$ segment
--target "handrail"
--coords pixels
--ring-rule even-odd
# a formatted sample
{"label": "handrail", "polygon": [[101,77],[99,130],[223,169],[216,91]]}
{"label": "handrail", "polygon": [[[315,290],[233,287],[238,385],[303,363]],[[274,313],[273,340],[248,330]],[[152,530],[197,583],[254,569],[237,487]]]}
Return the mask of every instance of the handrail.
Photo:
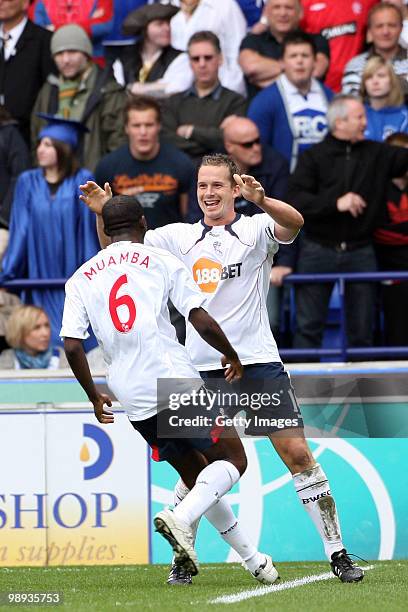
{"label": "handrail", "polygon": [[[408,347],[398,347],[348,348],[347,343],[345,305],[345,282],[375,282],[387,280],[408,280],[408,272],[398,271],[383,271],[381,272],[347,273],[313,274],[290,274],[284,278],[284,284],[326,283],[331,282],[339,284],[340,306],[340,326],[342,342],[338,349],[279,349],[283,358],[322,357],[341,357],[344,362],[349,357],[367,357],[382,356],[399,357],[408,356]],[[5,282],[2,286],[6,288],[23,289],[37,288],[43,289],[63,288],[67,279],[56,278],[54,279],[17,279]]]}
{"label": "handrail", "polygon": [[397,347],[360,347],[348,348],[347,343],[345,303],[345,286],[346,282],[372,282],[398,280],[408,280],[408,272],[400,271],[383,271],[381,272],[344,273],[302,274],[293,274],[289,275],[284,278],[284,284],[290,284],[323,283],[332,282],[339,285],[341,346],[337,349],[280,349],[280,353],[284,358],[319,357],[341,357],[343,361],[347,361],[347,357],[377,357],[382,356],[399,357],[408,356],[408,347],[401,346]]}
{"label": "handrail", "polygon": [[408,271],[385,271],[381,272],[349,273],[299,274],[291,274],[285,277],[284,281],[292,284],[307,283],[334,282],[342,280],[350,282],[354,282],[365,281],[372,282],[384,280],[397,280],[408,279]]}
{"label": "handrail", "polygon": [[6,281],[2,284],[2,287],[7,288],[21,289],[32,288],[46,289],[53,288],[59,288],[63,287],[68,279],[60,278],[54,278],[50,279],[18,279]]}

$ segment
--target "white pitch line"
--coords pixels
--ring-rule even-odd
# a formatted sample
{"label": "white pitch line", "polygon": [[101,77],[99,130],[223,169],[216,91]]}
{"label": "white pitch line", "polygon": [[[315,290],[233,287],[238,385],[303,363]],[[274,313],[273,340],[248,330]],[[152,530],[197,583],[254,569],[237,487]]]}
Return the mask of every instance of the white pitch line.
{"label": "white pitch line", "polygon": [[[236,603],[255,597],[260,597],[272,593],[294,588],[317,582],[336,578],[332,572],[328,572],[317,575],[312,575],[274,585],[266,586],[244,591],[234,594],[222,596],[216,598],[208,601],[209,604],[220,604],[218,603],[229,604]],[[364,571],[372,570],[375,566],[372,565],[364,567]]]}

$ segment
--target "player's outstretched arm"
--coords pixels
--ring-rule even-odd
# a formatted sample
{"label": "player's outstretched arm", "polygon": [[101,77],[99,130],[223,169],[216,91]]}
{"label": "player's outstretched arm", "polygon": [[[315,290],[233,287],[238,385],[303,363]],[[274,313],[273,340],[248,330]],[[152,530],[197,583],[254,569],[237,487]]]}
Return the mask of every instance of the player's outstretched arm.
{"label": "player's outstretched arm", "polygon": [[99,422],[106,424],[114,422],[114,414],[104,408],[105,403],[109,408],[112,404],[110,397],[108,395],[99,393],[96,388],[91,375],[85,352],[83,348],[82,341],[78,339],[66,337],[64,340],[64,348],[67,359],[72,370],[75,376],[87,395],[93,405],[95,415]]}
{"label": "player's outstretched arm", "polygon": [[109,183],[105,183],[103,188],[93,181],[88,181],[84,184],[79,186],[79,188],[82,193],[79,197],[89,208],[90,210],[96,214],[97,230],[99,242],[101,247],[104,248],[112,243],[110,237],[105,234],[102,216],[102,211],[104,204],[113,196]]}
{"label": "player's outstretched arm", "polygon": [[253,176],[244,174],[241,175],[235,174],[234,179],[241,189],[241,194],[245,199],[254,203],[272,218],[275,222],[275,235],[277,239],[286,242],[290,241],[296,235],[303,225],[304,221],[302,215],[292,206],[282,201],[266,196],[262,185]]}
{"label": "player's outstretched arm", "polygon": [[223,368],[229,364],[224,374],[227,382],[232,382],[241,378],[243,373],[243,368],[237,354],[231,345],[218,323],[202,308],[195,308],[190,311],[189,320],[201,337],[211,346],[223,355],[221,361]]}

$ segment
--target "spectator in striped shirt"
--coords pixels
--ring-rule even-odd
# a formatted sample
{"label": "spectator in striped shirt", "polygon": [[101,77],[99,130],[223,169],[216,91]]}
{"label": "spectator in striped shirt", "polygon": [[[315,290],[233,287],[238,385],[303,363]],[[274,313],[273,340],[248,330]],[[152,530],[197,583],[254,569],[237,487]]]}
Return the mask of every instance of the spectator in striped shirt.
{"label": "spectator in striped shirt", "polygon": [[342,81],[342,87],[343,93],[352,94],[358,93],[360,87],[362,74],[368,60],[374,55],[378,55],[391,62],[394,68],[396,75],[400,78],[405,97],[408,97],[408,51],[399,45],[399,40],[403,23],[403,16],[401,10],[396,6],[388,2],[381,2],[371,9],[368,19],[368,34],[372,42],[369,50],[356,56],[348,62],[345,68]]}

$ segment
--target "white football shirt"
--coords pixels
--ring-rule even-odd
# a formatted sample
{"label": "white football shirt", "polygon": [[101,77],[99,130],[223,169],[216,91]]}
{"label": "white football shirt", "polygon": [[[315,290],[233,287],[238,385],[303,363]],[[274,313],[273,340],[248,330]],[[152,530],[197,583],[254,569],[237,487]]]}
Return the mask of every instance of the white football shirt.
{"label": "white football shirt", "polygon": [[101,348],[108,368],[107,383],[132,420],[145,420],[157,412],[157,378],[199,379],[199,374],[193,366],[186,350],[177,340],[174,328],[170,322],[167,304],[169,297],[180,312],[187,318],[191,309],[203,306],[205,298],[196,287],[190,273],[182,262],[167,251],[137,243],[123,241],[112,244],[81,266],[67,282],[61,336],[85,339],[89,336],[87,330],[90,323]]}
{"label": "white football shirt", "polygon": [[[258,214],[251,217],[237,215],[233,223],[225,226],[206,226],[203,221],[193,224],[178,223],[148,231],[145,237],[145,243],[169,250],[186,264],[202,293],[207,298],[206,309],[220,325],[244,365],[281,361],[276,344],[270,328],[266,306],[273,256],[278,251],[278,242],[274,235],[274,222],[268,214]],[[187,323],[186,348],[195,366],[201,371],[221,369],[221,354],[204,342],[191,325]]]}

